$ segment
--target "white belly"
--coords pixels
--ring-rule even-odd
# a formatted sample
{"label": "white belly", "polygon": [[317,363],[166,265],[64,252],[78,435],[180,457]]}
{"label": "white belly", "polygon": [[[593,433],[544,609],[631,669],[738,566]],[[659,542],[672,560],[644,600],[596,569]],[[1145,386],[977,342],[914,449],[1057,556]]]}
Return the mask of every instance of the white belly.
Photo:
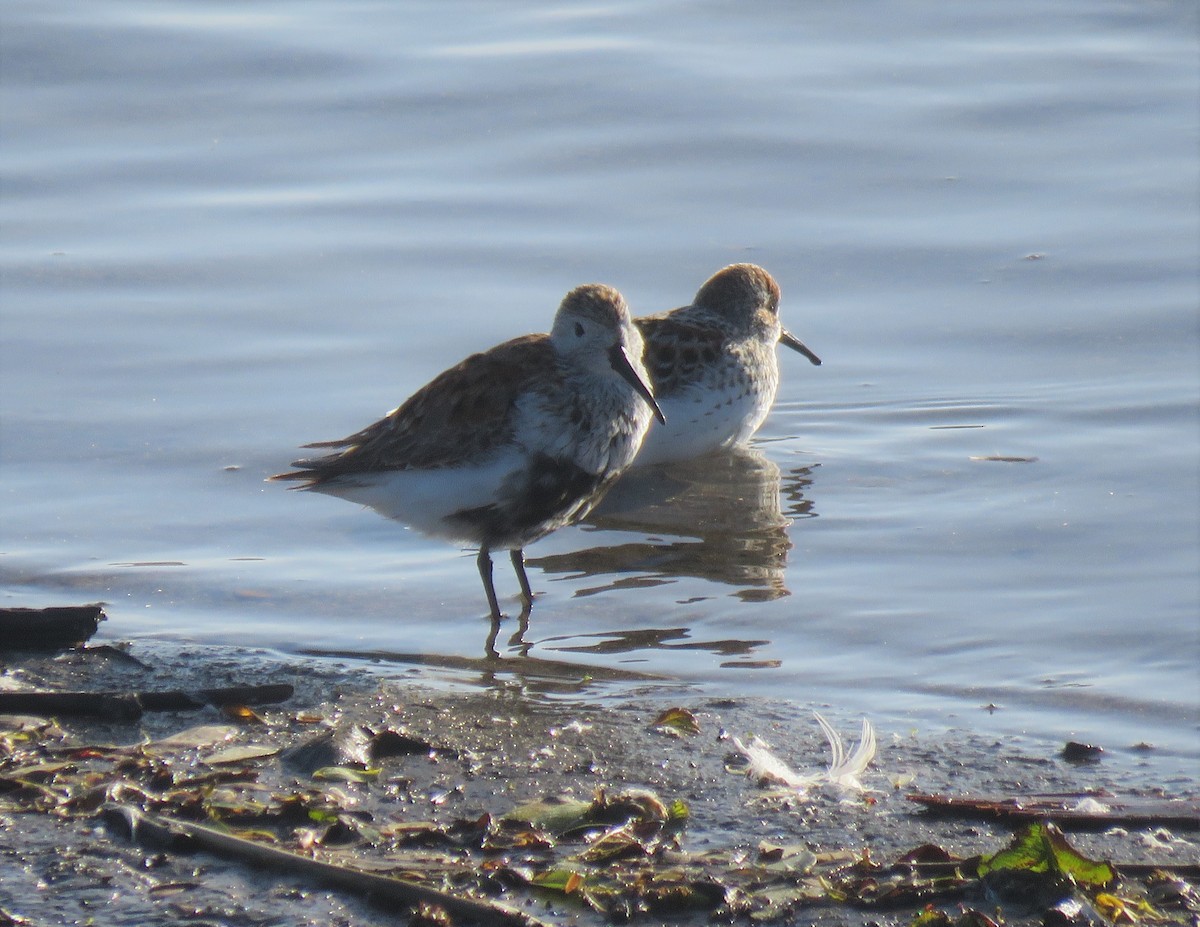
{"label": "white belly", "polygon": [[743,389],[737,392],[718,392],[696,388],[659,401],[668,424],[652,423],[633,466],[641,466],[692,458],[746,442],[766,419],[773,397],[751,389]]}
{"label": "white belly", "polygon": [[513,449],[481,465],[423,470],[395,470],[351,475],[313,487],[317,491],[368,506],[384,516],[404,523],[424,534],[462,544],[477,544],[479,539],[470,536],[461,522],[448,519],[456,513],[493,504],[500,498],[504,487],[524,464],[524,456]]}

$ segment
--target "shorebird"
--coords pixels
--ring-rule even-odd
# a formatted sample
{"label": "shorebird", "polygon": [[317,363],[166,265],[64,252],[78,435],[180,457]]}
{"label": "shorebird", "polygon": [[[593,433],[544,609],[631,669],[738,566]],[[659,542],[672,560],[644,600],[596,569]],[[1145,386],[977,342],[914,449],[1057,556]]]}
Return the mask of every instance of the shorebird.
{"label": "shorebird", "polygon": [[523,547],[584,516],[635,457],[653,416],[665,422],[652,394],[642,362],[643,342],[621,294],[611,287],[593,284],[574,288],[561,302],[550,333],[523,336],[471,356],[441,374],[383,419],[343,439],[304,446],[337,449],[328,455],[294,461],[295,470],[270,479],[300,481],[298,488],[317,491],[364,504],[427,535],[479,547],[477,565],[494,622],[502,618],[492,578],[491,550],[507,549],[521,589],[523,615],[532,607],[532,593],[524,566]]}
{"label": "shorebird", "polygon": [[766,269],[745,262],[724,267],[704,283],[689,306],[635,320],[646,343],[645,361],[657,400],[668,422],[651,427],[634,465],[638,466],[690,458],[746,442],[763,423],[775,398],[779,379],[776,345],[781,343],[803,354],[814,365],[822,364],[819,357],[780,325],[779,315],[780,289]]}

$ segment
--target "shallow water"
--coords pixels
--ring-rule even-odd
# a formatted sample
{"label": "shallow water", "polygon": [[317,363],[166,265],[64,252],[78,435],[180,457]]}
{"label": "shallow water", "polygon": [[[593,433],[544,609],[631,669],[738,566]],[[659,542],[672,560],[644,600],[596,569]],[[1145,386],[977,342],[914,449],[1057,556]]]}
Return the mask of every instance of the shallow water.
{"label": "shallow water", "polygon": [[[713,692],[772,694],[912,724],[1096,741],[1116,750],[1151,741],[1164,771],[1200,758],[1200,416],[1197,8],[1184,2],[975,3],[953,12],[921,4],[759,5],[751,15],[720,4],[19,3],[7,3],[1,32],[0,461],[3,477],[0,583],[6,605],[108,601],[107,637],[232,642],[275,648],[425,654],[432,663],[484,657],[488,623],[472,557],[336,500],[262,484],[307,442],[356,431],[467,353],[547,324],[564,291],[590,279],[618,285],[638,313],[684,304],[710,273],[737,259],[765,265],[783,286],[785,324],[825,359],[820,369],[785,351],[780,397],[751,454],[638,477],[586,525],[561,531],[528,550],[538,600],[522,645],[501,652],[681,678]],[[517,592],[506,564],[497,564],[501,595]]]}

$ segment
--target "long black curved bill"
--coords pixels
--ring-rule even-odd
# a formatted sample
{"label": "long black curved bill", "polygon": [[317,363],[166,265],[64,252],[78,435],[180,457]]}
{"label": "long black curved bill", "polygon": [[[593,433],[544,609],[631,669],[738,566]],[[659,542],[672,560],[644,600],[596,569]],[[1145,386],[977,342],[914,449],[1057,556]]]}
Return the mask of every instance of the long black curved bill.
{"label": "long black curved bill", "polygon": [[655,416],[662,425],[666,423],[665,417],[654,398],[652,391],[635,371],[628,358],[622,345],[618,343],[613,346],[608,353],[610,363],[615,372],[628,382],[638,394],[642,396],[652,409]]}
{"label": "long black curved bill", "polygon": [[781,343],[804,355],[814,365],[818,366],[822,364],[821,359],[812,351],[798,339],[787,330],[783,330],[780,339]]}

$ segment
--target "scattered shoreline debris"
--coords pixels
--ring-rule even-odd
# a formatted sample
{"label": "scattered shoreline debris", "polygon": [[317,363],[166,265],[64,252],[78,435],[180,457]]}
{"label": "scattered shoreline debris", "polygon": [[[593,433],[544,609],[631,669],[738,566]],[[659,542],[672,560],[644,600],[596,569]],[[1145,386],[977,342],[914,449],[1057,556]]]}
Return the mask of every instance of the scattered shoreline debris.
{"label": "scattered shoreline debris", "polygon": [[118,828],[131,840],[176,849],[197,849],[257,867],[274,869],[368,896],[376,901],[416,908],[423,905],[439,908],[451,917],[461,917],[473,923],[503,927],[540,927],[542,921],[501,903],[453,894],[392,876],[378,874],[323,861],[234,835],[202,824],[173,820],[140,810],[130,805],[113,803],[102,809],[106,822]]}

